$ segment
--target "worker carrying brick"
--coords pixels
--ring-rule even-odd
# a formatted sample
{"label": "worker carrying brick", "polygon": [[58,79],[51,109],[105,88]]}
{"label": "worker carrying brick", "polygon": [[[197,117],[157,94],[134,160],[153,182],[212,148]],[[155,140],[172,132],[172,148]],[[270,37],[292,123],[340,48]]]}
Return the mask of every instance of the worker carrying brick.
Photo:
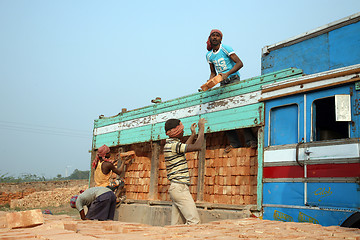
{"label": "worker carrying brick", "polygon": [[[222,44],[223,35],[221,31],[217,29],[213,29],[210,33],[207,43],[207,50],[206,59],[210,66],[210,79],[211,79],[217,76],[217,72],[221,77],[220,86],[225,86],[229,84],[235,83],[240,81],[240,77],[239,70],[243,67],[243,63],[234,51],[232,47]],[[230,143],[231,144],[225,148],[225,153],[230,152],[231,148],[248,147],[257,147],[257,141],[251,129],[246,128],[243,129],[243,133],[245,144],[242,144],[237,134],[236,130],[232,130],[226,131],[226,135]]]}
{"label": "worker carrying brick", "polygon": [[175,225],[184,223],[182,219],[185,218],[185,224],[196,224],[200,223],[200,220],[195,203],[189,190],[190,178],[187,161],[185,157],[185,152],[200,151],[204,141],[204,131],[206,120],[201,118],[198,123],[198,136],[194,144],[193,142],[196,136],[196,123],[193,123],[190,128],[191,130],[191,134],[187,141],[183,143],[179,140],[183,137],[184,131],[184,127],[182,123],[179,119],[170,119],[165,122],[165,129],[166,133],[169,137],[166,141],[164,148],[164,154],[167,172],[167,177],[170,181],[169,194],[173,203],[172,206],[171,225]]}
{"label": "worker carrying brick", "polygon": [[95,169],[94,176],[95,186],[100,186],[105,187],[111,185],[112,174],[115,173],[120,176],[124,170],[125,165],[129,162],[126,161],[122,161],[120,167],[118,168],[114,165],[110,159],[110,148],[106,145],[102,145],[98,150],[95,158],[92,164],[92,168]]}
{"label": "worker carrying brick", "polygon": [[[114,193],[110,188],[106,187],[93,187],[86,190],[79,195],[72,196],[70,200],[70,206],[73,208],[77,208],[78,211],[82,220],[113,220],[115,212],[116,206],[116,197]],[[88,210],[85,216],[84,206],[87,206]]]}

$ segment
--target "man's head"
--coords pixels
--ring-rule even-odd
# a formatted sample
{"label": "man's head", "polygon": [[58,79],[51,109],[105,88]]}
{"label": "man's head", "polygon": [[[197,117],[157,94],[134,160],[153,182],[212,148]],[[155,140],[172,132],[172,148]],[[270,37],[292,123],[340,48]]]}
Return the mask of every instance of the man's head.
{"label": "man's head", "polygon": [[102,158],[107,157],[107,158],[110,157],[110,148],[106,145],[104,145],[100,147],[97,152],[97,155]]}
{"label": "man's head", "polygon": [[209,38],[208,36],[207,46],[207,50],[209,51],[213,49],[216,46],[220,45],[222,40],[223,35],[221,31],[217,29],[213,29],[210,33]]}
{"label": "man's head", "polygon": [[75,195],[71,197],[70,202],[70,206],[73,208],[77,207],[76,206],[76,201],[78,197],[78,195]]}
{"label": "man's head", "polygon": [[178,119],[170,119],[166,121],[165,125],[165,129],[166,135],[167,135],[171,138],[181,138],[183,135],[184,131],[184,127],[180,120]]}

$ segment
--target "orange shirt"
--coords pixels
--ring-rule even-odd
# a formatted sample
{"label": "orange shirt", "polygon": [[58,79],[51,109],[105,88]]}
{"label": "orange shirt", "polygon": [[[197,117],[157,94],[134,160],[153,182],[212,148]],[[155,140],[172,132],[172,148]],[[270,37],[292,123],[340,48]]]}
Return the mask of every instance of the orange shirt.
{"label": "orange shirt", "polygon": [[94,175],[95,186],[101,186],[105,187],[109,185],[110,184],[110,180],[112,173],[112,171],[105,175],[102,171],[102,167],[103,161],[101,162],[99,161],[96,168]]}

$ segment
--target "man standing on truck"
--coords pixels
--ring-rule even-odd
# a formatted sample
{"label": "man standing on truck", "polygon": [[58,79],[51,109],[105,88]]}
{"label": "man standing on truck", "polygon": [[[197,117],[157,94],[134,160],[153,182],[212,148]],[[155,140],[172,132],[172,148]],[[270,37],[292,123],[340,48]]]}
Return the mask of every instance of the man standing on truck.
{"label": "man standing on truck", "polygon": [[110,160],[110,149],[107,145],[102,145],[98,150],[94,161],[93,162],[92,166],[95,170],[94,176],[95,186],[99,186],[106,187],[110,185],[110,180],[113,172],[120,176],[124,170],[125,164],[126,161],[122,161],[121,165],[118,169]]}
{"label": "man standing on truck", "polygon": [[169,136],[164,147],[164,153],[167,172],[167,176],[170,181],[169,193],[173,203],[172,208],[171,225],[183,224],[182,216],[186,220],[185,224],[196,224],[200,223],[200,220],[195,203],[189,190],[190,180],[190,176],[187,163],[185,156],[186,152],[198,151],[201,150],[204,140],[204,129],[206,121],[203,117],[198,121],[198,136],[194,144],[193,142],[196,135],[196,123],[191,124],[191,135],[185,143],[181,143],[180,138],[182,138],[184,133],[184,127],[179,119],[170,119],[166,121],[165,126],[166,135]]}
{"label": "man standing on truck", "polygon": [[[230,46],[222,44],[222,39],[223,35],[221,31],[217,29],[213,29],[210,33],[207,43],[207,48],[208,52],[206,55],[207,62],[209,63],[210,67],[211,74],[209,79],[213,78],[218,74],[222,76],[222,81],[220,82],[220,86],[224,86],[230,84],[240,81],[240,75],[238,71],[243,67],[243,63]],[[242,146],[238,136],[236,130],[228,130],[226,134],[230,144],[225,150],[225,152],[229,152],[233,148],[237,148]],[[257,142],[250,128],[244,128],[243,131],[245,143],[245,146],[250,147],[257,147]]]}

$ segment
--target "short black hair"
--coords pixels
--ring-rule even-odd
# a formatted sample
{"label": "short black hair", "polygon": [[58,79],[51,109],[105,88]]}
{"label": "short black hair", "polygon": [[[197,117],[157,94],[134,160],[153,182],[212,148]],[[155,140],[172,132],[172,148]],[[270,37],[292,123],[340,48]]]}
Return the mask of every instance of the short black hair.
{"label": "short black hair", "polygon": [[180,124],[180,120],[178,119],[170,119],[166,121],[165,126],[165,132],[166,132],[176,127]]}

